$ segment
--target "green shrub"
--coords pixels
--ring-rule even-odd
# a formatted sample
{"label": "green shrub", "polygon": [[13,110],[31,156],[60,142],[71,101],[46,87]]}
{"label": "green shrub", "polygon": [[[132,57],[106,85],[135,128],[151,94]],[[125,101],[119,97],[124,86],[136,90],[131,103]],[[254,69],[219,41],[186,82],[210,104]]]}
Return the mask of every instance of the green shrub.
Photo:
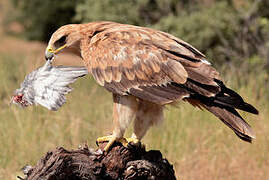
{"label": "green shrub", "polygon": [[100,1],[92,0],[84,0],[76,6],[76,14],[75,19],[80,22],[102,21],[105,20],[118,22],[123,23],[136,24],[140,24],[139,12],[139,8],[142,2],[141,1],[137,1],[131,0],[132,1],[120,0],[104,0]]}
{"label": "green shrub", "polygon": [[40,40],[44,41],[48,40],[51,34],[60,26],[72,22],[72,18],[75,14],[75,9],[76,5],[80,0],[63,0],[59,1],[53,0],[47,0],[43,1],[39,0],[12,0],[14,6],[20,11],[18,19],[23,25],[25,29],[25,34],[28,39],[33,40]]}

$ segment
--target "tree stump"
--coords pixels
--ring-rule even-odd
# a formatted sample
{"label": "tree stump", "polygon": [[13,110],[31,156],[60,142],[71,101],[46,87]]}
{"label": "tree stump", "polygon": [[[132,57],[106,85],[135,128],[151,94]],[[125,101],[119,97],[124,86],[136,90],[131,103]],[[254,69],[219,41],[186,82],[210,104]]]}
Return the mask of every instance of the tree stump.
{"label": "tree stump", "polygon": [[115,144],[108,153],[102,151],[105,145],[105,142],[96,150],[89,148],[86,144],[78,149],[69,151],[61,147],[49,152],[42,158],[39,161],[34,167],[28,166],[23,167],[23,171],[26,177],[17,177],[24,180],[138,180],[175,180],[175,177],[173,167],[162,155],[160,151],[154,150],[146,151],[144,147],[140,145],[133,145],[129,144],[127,148],[118,143]]}

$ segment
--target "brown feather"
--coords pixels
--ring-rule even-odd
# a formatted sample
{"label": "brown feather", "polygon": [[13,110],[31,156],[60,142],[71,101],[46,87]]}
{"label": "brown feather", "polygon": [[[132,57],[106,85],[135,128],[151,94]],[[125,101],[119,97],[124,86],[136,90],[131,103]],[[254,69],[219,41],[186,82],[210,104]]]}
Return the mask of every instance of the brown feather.
{"label": "brown feather", "polygon": [[172,101],[170,100],[169,100],[160,96],[158,96],[152,93],[152,92],[137,88],[133,88],[131,89],[130,90],[130,94],[132,94],[134,96],[144,100],[147,101],[162,105],[162,104],[166,104]]}
{"label": "brown feather", "polygon": [[103,73],[105,81],[109,83],[112,81],[112,68],[113,67],[109,66],[105,69],[104,75]]}
{"label": "brown feather", "polygon": [[93,70],[92,68],[92,73],[93,73],[96,80],[101,86],[104,86],[104,76],[103,78],[102,73],[100,69],[98,68],[94,68]]}
{"label": "brown feather", "polygon": [[173,60],[168,60],[166,64],[167,68],[164,68],[166,75],[167,73],[169,77],[175,82],[180,84],[184,84],[187,80],[188,75],[186,71],[182,65],[178,62]]}
{"label": "brown feather", "polygon": [[140,62],[141,68],[142,71],[146,73],[144,74],[151,75],[153,73],[152,69],[148,66],[147,65],[144,61],[142,62]]}
{"label": "brown feather", "polygon": [[189,78],[200,83],[208,85],[217,86],[217,83],[213,80],[216,79],[220,79],[219,74],[212,66],[203,63],[198,67],[185,67],[186,70],[188,74],[188,78]]}
{"label": "brown feather", "polygon": [[221,120],[236,133],[237,136],[243,140],[247,141],[248,142],[252,142],[252,138],[255,138],[255,135],[252,130],[250,126],[234,109],[230,108],[220,108],[222,107],[204,105],[204,106],[207,110],[211,112]]}
{"label": "brown feather", "polygon": [[148,59],[145,63],[154,71],[152,72],[159,72],[160,71],[160,67],[158,62],[153,59],[149,60]]}
{"label": "brown feather", "polygon": [[134,66],[133,68],[136,75],[137,78],[138,76],[138,78],[143,80],[147,80],[147,78],[142,70],[141,65],[140,67],[140,63],[135,65]]}
{"label": "brown feather", "polygon": [[192,92],[198,94],[208,97],[213,97],[218,93],[220,92],[220,87],[218,86],[213,86],[199,83],[199,82],[191,80],[192,79],[188,79],[188,81],[183,85],[182,86]]}
{"label": "brown feather", "polygon": [[184,100],[188,101],[191,104],[195,107],[199,107],[200,109],[204,108],[215,115],[217,117],[226,125],[234,131],[237,136],[241,139],[245,141],[250,142],[253,140],[251,139],[256,137],[255,136],[250,126],[240,115],[234,108],[227,107],[218,105],[219,104],[213,103],[212,103],[210,99],[203,99],[202,97],[200,100],[198,95],[196,98],[185,98]]}
{"label": "brown feather", "polygon": [[116,82],[120,82],[121,78],[121,72],[119,70],[120,67],[113,67],[111,68],[112,74],[112,80]]}
{"label": "brown feather", "polygon": [[124,71],[124,73],[128,80],[134,80],[135,78],[135,72],[134,74],[133,69],[129,69],[125,68]]}

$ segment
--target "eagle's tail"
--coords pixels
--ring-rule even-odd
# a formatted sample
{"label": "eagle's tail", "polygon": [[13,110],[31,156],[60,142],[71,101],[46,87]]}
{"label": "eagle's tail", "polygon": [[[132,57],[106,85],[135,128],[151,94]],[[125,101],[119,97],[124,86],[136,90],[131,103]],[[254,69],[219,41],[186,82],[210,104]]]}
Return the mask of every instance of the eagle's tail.
{"label": "eagle's tail", "polygon": [[221,92],[219,93],[214,97],[206,97],[201,95],[195,94],[190,97],[191,98],[185,99],[188,101],[192,104],[199,107],[203,107],[216,116],[229,127],[233,130],[238,137],[243,140],[248,142],[252,142],[252,139],[255,138],[254,132],[252,130],[250,126],[240,115],[236,110],[237,109],[238,109],[255,114],[258,114],[258,110],[256,108],[249,104],[245,102],[244,101],[241,96],[232,90],[228,88],[220,81],[216,80],[216,81],[219,85],[221,88]]}
{"label": "eagle's tail", "polygon": [[250,104],[246,103],[240,95],[234,91],[226,87],[223,83],[224,82],[215,79],[215,82],[217,82],[221,89],[221,92],[216,95],[214,99],[214,102],[218,104],[221,104],[225,106],[242,110],[253,114],[257,114],[259,113],[257,109]]}
{"label": "eagle's tail", "polygon": [[226,107],[220,107],[212,105],[211,106],[207,105],[204,104],[203,106],[209,111],[215,115],[216,116],[229,127],[233,130],[238,137],[243,140],[248,142],[252,142],[252,139],[255,138],[255,135],[250,126],[240,115],[234,108]]}

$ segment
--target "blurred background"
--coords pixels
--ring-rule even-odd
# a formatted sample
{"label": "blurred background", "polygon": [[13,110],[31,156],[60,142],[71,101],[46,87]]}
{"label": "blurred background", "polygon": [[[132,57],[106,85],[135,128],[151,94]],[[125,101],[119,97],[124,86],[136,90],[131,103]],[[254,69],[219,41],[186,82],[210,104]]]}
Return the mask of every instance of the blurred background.
{"label": "blurred background", "polygon": [[[44,54],[46,43],[53,32],[62,25],[72,23],[82,23],[100,20],[107,20],[155,28],[172,34],[190,43],[205,54],[213,65],[222,75],[223,80],[227,85],[241,94],[245,100],[258,108],[260,112],[259,117],[240,112],[252,126],[257,137],[252,144],[243,142],[219,120],[208,112],[198,110],[183,102],[179,104],[178,108],[170,107],[165,111],[166,119],[161,126],[151,128],[143,141],[148,149],[160,149],[163,154],[173,165],[178,179],[269,179],[269,53],[269,0],[263,0],[97,0],[63,0],[59,1],[51,0],[0,0],[0,7],[0,151],[0,179],[14,179],[20,174],[20,168],[27,164],[33,165],[48,151],[58,146],[63,146],[68,149],[77,148],[79,144],[86,142],[92,147],[96,147],[95,142],[97,137],[110,133],[112,129],[112,96],[106,91],[97,85],[91,77],[86,77],[79,80],[72,86],[76,89],[68,97],[67,102],[58,112],[52,112],[42,107],[31,107],[24,109],[13,106],[9,107],[10,98],[27,74],[44,63]],[[81,65],[79,58],[67,54],[58,56],[58,64],[71,65]],[[130,135],[130,128],[126,135]]]}

